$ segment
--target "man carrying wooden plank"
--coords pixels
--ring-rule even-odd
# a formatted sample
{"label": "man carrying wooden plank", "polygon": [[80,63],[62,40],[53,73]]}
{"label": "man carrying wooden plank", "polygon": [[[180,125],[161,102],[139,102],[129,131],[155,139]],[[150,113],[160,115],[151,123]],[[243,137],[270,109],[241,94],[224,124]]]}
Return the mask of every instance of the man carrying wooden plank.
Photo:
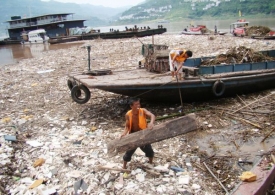
{"label": "man carrying wooden plank", "polygon": [[[155,117],[156,116],[146,109],[141,107],[139,98],[131,98],[129,102],[131,109],[126,113],[125,117],[126,121],[125,125],[125,129],[120,138],[126,136],[124,135],[130,134],[146,129],[152,130],[154,125]],[[145,154],[149,159],[149,163],[152,164],[154,155],[154,152],[150,143],[139,147]],[[124,160],[123,165],[123,169],[126,169],[127,162],[131,161],[131,158],[137,148],[136,148],[129,150],[124,154],[123,159]],[[147,125],[146,117],[150,117],[150,123]]]}

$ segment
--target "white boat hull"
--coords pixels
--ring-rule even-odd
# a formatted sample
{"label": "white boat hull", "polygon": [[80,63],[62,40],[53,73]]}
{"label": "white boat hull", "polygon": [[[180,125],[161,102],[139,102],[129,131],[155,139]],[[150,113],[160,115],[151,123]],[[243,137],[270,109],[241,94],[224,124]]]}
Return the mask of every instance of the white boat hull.
{"label": "white boat hull", "polygon": [[[211,33],[203,33],[203,34],[199,31],[182,31],[181,35],[182,34],[189,35],[211,35]],[[218,33],[214,33],[214,35],[223,35],[227,33],[228,32],[216,32]]]}
{"label": "white boat hull", "polygon": [[40,40],[38,41],[32,41],[34,42],[30,41],[22,41],[21,44],[43,44],[48,43],[48,40]]}
{"label": "white boat hull", "polygon": [[202,34],[202,32],[200,31],[182,31],[181,35],[182,34],[188,35],[207,35],[210,33],[206,33]]}

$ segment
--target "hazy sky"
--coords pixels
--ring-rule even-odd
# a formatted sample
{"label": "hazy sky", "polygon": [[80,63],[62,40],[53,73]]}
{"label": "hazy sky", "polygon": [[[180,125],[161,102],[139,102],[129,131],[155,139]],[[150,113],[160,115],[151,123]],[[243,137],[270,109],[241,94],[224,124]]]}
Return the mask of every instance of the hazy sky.
{"label": "hazy sky", "polygon": [[[57,1],[65,3],[76,3],[81,4],[88,3],[94,5],[101,5],[107,7],[111,7],[115,8],[116,7],[129,6],[134,6],[138,4],[139,3],[143,2],[145,0],[55,0],[53,1]],[[48,0],[41,0],[44,1],[50,1]]]}

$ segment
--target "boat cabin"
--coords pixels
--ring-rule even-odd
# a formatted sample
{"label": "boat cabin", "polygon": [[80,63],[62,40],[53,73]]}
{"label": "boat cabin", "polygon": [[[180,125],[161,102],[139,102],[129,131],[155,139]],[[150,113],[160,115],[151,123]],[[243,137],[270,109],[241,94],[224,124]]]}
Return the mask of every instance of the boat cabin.
{"label": "boat cabin", "polygon": [[84,21],[86,20],[80,19],[74,19],[73,17],[73,13],[60,13],[58,14],[51,14],[43,15],[32,17],[21,18],[21,16],[13,16],[12,15],[11,20],[5,22],[9,23],[8,33],[11,40],[21,40],[21,36],[22,32],[27,31],[31,31],[39,29],[46,29],[49,37],[53,37],[64,36],[68,35],[69,29],[72,28],[78,27],[80,28],[84,27]]}
{"label": "boat cabin", "polygon": [[48,41],[49,39],[49,37],[47,35],[45,30],[43,29],[37,29],[39,30],[35,30],[27,32],[24,31],[21,36],[22,36],[22,42],[21,42],[22,44],[29,43],[44,43]]}
{"label": "boat cabin", "polygon": [[232,23],[230,26],[230,33],[231,33],[235,36],[239,35],[241,36],[245,36],[245,31],[249,24],[249,22],[243,19],[239,20],[237,20],[237,22]]}
{"label": "boat cabin", "polygon": [[206,28],[206,26],[204,25],[198,25],[195,27],[191,26],[190,29],[190,31],[201,31],[201,30]]}

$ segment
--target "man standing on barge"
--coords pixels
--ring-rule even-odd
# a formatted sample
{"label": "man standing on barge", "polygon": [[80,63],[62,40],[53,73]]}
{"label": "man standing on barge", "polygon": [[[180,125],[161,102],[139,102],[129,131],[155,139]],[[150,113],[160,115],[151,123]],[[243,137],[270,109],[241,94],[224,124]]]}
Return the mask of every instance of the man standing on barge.
{"label": "man standing on barge", "polygon": [[176,49],[172,50],[171,50],[169,54],[169,60],[170,70],[172,75],[172,79],[175,80],[174,76],[175,76],[181,80],[183,79],[183,66],[185,61],[190,57],[192,57],[192,51],[188,50]]}

